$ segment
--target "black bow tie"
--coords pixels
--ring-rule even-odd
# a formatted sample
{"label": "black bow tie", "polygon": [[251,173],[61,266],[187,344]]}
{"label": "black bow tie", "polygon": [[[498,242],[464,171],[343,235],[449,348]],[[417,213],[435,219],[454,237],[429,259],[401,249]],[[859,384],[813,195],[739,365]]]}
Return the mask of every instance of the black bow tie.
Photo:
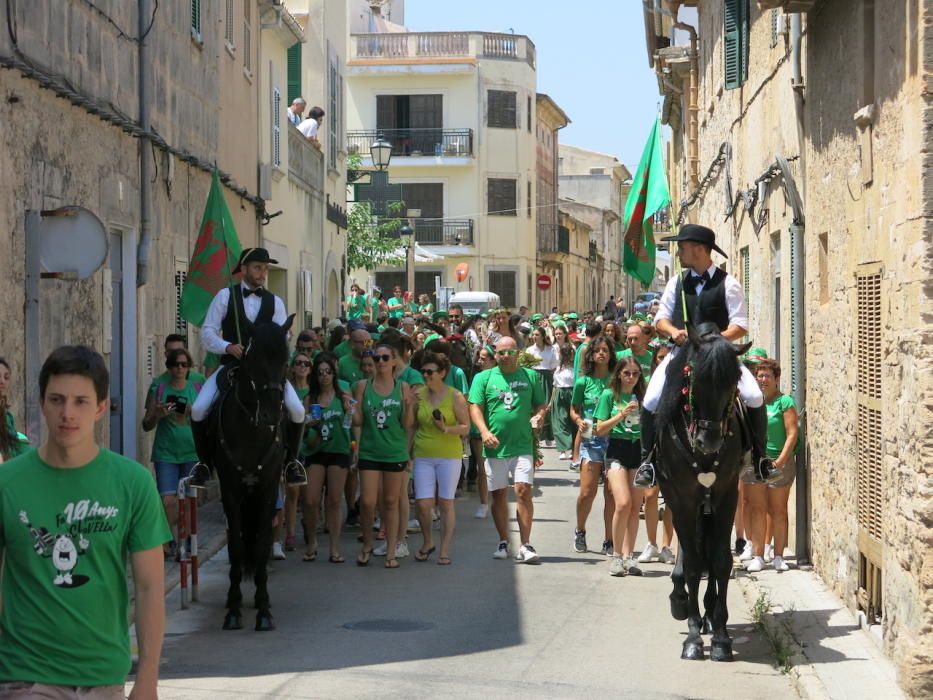
{"label": "black bow tie", "polygon": [[710,279],[711,279],[708,271],[704,271],[701,275],[692,274],[688,276],[685,282],[685,287],[690,291],[695,292],[698,285],[703,284],[704,286],[709,283]]}
{"label": "black bow tie", "polygon": [[249,297],[249,296],[254,294],[261,297],[264,290],[261,287],[253,289],[243,289],[243,295],[244,299]]}

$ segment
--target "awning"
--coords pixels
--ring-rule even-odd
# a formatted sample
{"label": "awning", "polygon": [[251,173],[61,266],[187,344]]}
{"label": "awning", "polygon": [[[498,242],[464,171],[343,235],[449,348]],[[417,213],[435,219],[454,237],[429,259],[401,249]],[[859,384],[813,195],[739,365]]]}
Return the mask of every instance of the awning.
{"label": "awning", "polygon": [[[415,262],[425,263],[443,259],[444,256],[438,255],[433,253],[416,243],[414,254]],[[401,246],[394,251],[393,255],[397,257],[404,258],[407,256],[407,251],[405,246]]]}

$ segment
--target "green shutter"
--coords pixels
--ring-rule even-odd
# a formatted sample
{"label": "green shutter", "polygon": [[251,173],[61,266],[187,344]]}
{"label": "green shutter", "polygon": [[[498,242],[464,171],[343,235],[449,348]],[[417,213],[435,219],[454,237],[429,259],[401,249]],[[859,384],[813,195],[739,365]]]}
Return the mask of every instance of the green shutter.
{"label": "green shutter", "polygon": [[301,96],[301,78],[302,56],[302,43],[296,43],[287,50],[287,99],[289,106],[294,99]]}
{"label": "green shutter", "polygon": [[734,89],[739,87],[747,80],[749,39],[749,9],[748,0],[724,0],[724,34],[723,38],[724,54],[724,72],[726,89]]}
{"label": "green shutter", "polygon": [[191,31],[199,38],[201,34],[201,0],[191,0]]}

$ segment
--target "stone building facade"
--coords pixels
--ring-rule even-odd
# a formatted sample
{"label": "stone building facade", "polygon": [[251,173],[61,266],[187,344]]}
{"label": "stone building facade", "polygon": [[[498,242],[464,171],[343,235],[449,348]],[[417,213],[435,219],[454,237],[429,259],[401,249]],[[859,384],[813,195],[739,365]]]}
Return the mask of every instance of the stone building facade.
{"label": "stone building facade", "polygon": [[[800,400],[806,439],[792,501],[791,546],[858,615],[896,664],[901,688],[916,698],[933,694],[933,596],[933,549],[929,535],[933,499],[929,487],[933,463],[933,305],[929,280],[933,266],[933,172],[929,155],[933,117],[928,96],[933,47],[933,9],[911,0],[733,1],[718,2],[664,2],[668,15],[646,9],[647,44],[664,100],[663,119],[671,128],[670,162],[674,218],[714,226],[719,244],[731,255],[724,265],[744,283],[749,305],[752,338],[783,364],[782,389]],[[672,28],[671,15],[685,24]]]}
{"label": "stone building facade", "polygon": [[536,207],[537,235],[537,276],[546,275],[550,280],[550,287],[543,291],[539,286],[535,293],[535,308],[543,311],[567,302],[558,291],[562,288],[562,255],[569,254],[569,237],[566,230],[560,230],[559,217],[558,156],[559,130],[570,124],[570,119],[547,94],[538,93],[536,103],[537,112],[536,127],[537,150]]}

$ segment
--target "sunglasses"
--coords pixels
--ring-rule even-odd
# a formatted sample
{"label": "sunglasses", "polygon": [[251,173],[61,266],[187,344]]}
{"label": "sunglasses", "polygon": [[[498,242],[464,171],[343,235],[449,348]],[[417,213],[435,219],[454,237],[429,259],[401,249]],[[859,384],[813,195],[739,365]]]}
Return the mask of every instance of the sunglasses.
{"label": "sunglasses", "polygon": [[173,368],[187,368],[191,366],[188,363],[184,362],[176,362],[174,363],[170,363],[169,362],[168,367]]}
{"label": "sunglasses", "polygon": [[374,362],[389,362],[393,359],[391,354],[377,354],[379,355],[374,354],[373,357]]}
{"label": "sunglasses", "polygon": [[508,356],[515,356],[519,352],[515,349],[507,349],[505,350],[496,350],[496,354],[501,357]]}
{"label": "sunglasses", "polygon": [[315,346],[311,345],[297,345],[297,350],[302,352],[307,351],[313,351]]}
{"label": "sunglasses", "polygon": [[299,367],[311,367],[312,363],[309,361],[303,360],[299,360],[294,362],[294,366]]}
{"label": "sunglasses", "polygon": [[333,370],[329,367],[322,367],[318,369],[317,374],[320,376],[328,376],[333,375]]}
{"label": "sunglasses", "polygon": [[641,373],[638,371],[623,371],[620,373],[622,376],[629,377],[638,377]]}
{"label": "sunglasses", "polygon": [[421,373],[423,376],[430,377],[434,375],[435,373],[439,373],[439,370],[427,369],[423,369],[422,368]]}

